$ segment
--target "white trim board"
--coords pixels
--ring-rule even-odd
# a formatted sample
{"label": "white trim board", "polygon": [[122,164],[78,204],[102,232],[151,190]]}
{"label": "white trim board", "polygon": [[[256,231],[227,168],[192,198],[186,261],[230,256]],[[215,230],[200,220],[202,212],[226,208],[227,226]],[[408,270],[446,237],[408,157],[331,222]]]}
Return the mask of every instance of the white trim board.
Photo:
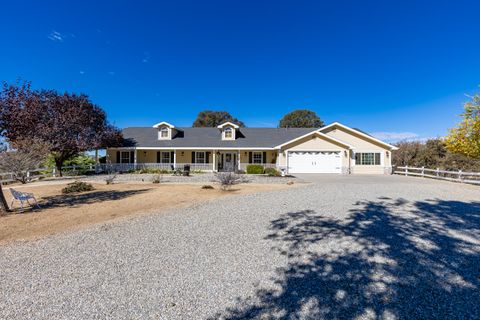
{"label": "white trim board", "polygon": [[353,149],[354,147],[344,142],[333,137],[327,135],[319,131],[321,129],[317,129],[317,130],[311,132],[291,140],[277,146],[274,148],[278,149],[282,148],[284,146],[300,140],[314,134],[319,136],[327,140],[329,140],[345,146],[349,149]]}
{"label": "white trim board", "polygon": [[352,131],[361,136],[374,141],[380,144],[384,145],[388,147],[392,150],[398,150],[398,147],[392,145],[373,137],[362,132],[342,124],[338,122],[335,122],[330,124],[319,129],[319,131],[322,131],[330,128],[334,126],[338,126],[346,130]]}

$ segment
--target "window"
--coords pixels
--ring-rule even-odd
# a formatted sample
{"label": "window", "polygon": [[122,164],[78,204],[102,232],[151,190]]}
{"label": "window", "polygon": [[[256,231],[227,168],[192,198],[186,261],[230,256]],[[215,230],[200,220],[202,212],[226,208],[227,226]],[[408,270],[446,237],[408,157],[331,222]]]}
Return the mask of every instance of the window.
{"label": "window", "polygon": [[380,165],[381,159],[380,161],[381,156],[380,153],[356,153],[355,156],[355,164],[358,165]]}
{"label": "window", "polygon": [[226,140],[227,139],[232,139],[233,137],[233,129],[229,127],[227,127],[228,128],[225,128],[224,132]]}
{"label": "window", "polygon": [[168,130],[170,130],[166,127],[162,127],[160,130],[160,138],[168,138],[169,134]]}
{"label": "window", "polygon": [[130,152],[128,151],[122,151],[121,154],[121,163],[130,163]]}
{"label": "window", "polygon": [[161,163],[170,163],[170,152],[161,152]]}
{"label": "window", "polygon": [[253,152],[253,163],[256,164],[262,164],[263,162],[263,153],[261,152]]}
{"label": "window", "polygon": [[205,152],[196,152],[195,155],[195,162],[198,163],[206,163],[206,156]]}

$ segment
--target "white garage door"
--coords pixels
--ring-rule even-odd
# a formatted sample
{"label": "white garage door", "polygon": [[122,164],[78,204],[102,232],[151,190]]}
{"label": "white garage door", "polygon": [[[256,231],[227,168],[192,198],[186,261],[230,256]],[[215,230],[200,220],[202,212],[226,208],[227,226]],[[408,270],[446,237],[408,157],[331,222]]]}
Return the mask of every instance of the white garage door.
{"label": "white garage door", "polygon": [[341,154],[339,151],[296,151],[288,153],[288,163],[289,173],[341,173],[341,167],[342,163]]}

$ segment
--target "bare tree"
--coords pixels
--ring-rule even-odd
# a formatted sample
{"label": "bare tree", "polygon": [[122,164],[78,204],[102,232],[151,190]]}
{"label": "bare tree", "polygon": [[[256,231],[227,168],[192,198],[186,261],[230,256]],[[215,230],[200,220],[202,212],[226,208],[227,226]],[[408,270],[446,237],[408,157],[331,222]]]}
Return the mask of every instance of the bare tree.
{"label": "bare tree", "polygon": [[229,191],[232,186],[240,183],[243,182],[242,178],[238,175],[232,172],[221,172],[217,174],[216,175],[215,180],[220,184],[220,188],[224,191]]}
{"label": "bare tree", "polygon": [[15,149],[10,151],[5,151],[0,154],[0,172],[8,172],[12,174],[14,179],[24,184],[28,182],[30,178],[28,174],[29,171],[39,168],[39,167],[48,155],[49,146],[41,140],[19,140],[15,145]]}
{"label": "bare tree", "polygon": [[[3,193],[2,184],[0,180],[0,215],[2,215],[9,211],[10,211],[6,200]],[[4,153],[6,150],[3,144],[3,143],[0,142],[0,155]]]}

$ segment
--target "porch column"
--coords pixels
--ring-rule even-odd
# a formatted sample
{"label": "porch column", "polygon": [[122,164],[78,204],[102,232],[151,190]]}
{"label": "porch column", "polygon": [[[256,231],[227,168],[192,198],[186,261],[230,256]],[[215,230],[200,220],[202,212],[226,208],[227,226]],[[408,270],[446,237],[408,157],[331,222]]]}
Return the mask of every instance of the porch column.
{"label": "porch column", "polygon": [[212,153],[212,163],[213,161],[212,171],[215,172],[216,170],[216,163],[217,165],[216,158],[216,150],[213,150]]}
{"label": "porch column", "polygon": [[238,166],[238,170],[241,170],[241,152],[242,151],[238,150],[237,155]]}
{"label": "porch column", "polygon": [[177,152],[178,151],[174,150],[173,157],[173,165],[175,171],[176,169],[176,158]]}
{"label": "porch column", "polygon": [[137,167],[137,150],[135,147],[134,152],[134,168],[136,171]]}

